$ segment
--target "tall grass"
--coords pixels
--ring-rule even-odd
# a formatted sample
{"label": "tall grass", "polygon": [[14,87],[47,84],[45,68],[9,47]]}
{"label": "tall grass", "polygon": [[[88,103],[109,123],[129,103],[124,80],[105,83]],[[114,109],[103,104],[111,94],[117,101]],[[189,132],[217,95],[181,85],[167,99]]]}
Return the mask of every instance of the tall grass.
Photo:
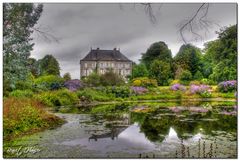
{"label": "tall grass", "polygon": [[36,100],[28,98],[5,98],[3,102],[3,136],[4,140],[10,140],[18,136],[35,131],[38,131],[42,129],[54,126],[63,122],[61,119],[56,116],[52,114],[47,112],[44,108],[43,104]]}

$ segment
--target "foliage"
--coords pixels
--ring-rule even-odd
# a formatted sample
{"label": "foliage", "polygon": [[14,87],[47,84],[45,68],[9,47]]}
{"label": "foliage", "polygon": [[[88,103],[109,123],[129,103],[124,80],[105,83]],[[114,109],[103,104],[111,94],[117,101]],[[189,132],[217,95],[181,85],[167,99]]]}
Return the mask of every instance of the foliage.
{"label": "foliage", "polygon": [[147,77],[138,77],[140,78],[136,78],[132,80],[132,85],[135,86],[152,87],[157,87],[157,80],[155,79],[151,79]]}
{"label": "foliage", "polygon": [[49,113],[44,110],[44,106],[36,100],[32,99],[22,98],[6,98],[8,99],[4,99],[3,106],[3,138],[6,139],[12,139],[17,136],[21,135],[25,133],[42,129],[54,126],[57,124],[62,123],[62,120],[54,115]]}
{"label": "foliage", "polygon": [[109,86],[107,87],[106,88],[106,93],[108,94],[112,94],[117,98],[125,98],[130,96],[131,92],[130,88],[127,86]]}
{"label": "foliage", "polygon": [[34,80],[35,89],[38,90],[53,90],[60,89],[63,85],[64,80],[60,77],[55,75],[45,75],[47,76],[42,76],[37,78],[37,79]]}
{"label": "foliage", "polygon": [[171,68],[170,63],[158,60],[154,60],[152,64],[150,66],[150,76],[155,79],[156,79],[159,85],[168,85],[168,81],[172,76]]}
{"label": "foliage", "polygon": [[[202,66],[201,62],[202,56],[200,49],[190,44],[185,44],[187,45],[182,45],[179,51],[175,57],[174,58],[175,74],[178,68],[179,68],[183,70],[188,70],[194,76],[196,72],[201,70],[201,66]],[[174,77],[177,78],[178,80],[178,77]]]}
{"label": "foliage", "polygon": [[192,75],[190,71],[186,70],[185,70],[181,73],[180,78],[181,82],[185,84],[188,84],[186,83],[190,81],[191,79],[192,81]]}
{"label": "foliage", "polygon": [[51,107],[57,106],[72,105],[78,103],[78,99],[77,95],[73,92],[70,92],[70,91],[66,89],[62,89],[62,90],[51,91],[43,92],[35,96],[38,100],[39,100],[44,104]]}
{"label": "foliage", "polygon": [[204,78],[200,81],[202,84],[213,85],[217,84],[212,80]]}
{"label": "foliage", "polygon": [[193,79],[195,80],[199,80],[203,79],[203,75],[199,70],[194,74]]}
{"label": "foliage", "polygon": [[137,65],[133,65],[132,74],[132,78],[143,77],[148,77],[149,73],[148,75],[148,71],[145,65],[146,64],[141,63]]}
{"label": "foliage", "polygon": [[95,72],[92,72],[90,75],[84,78],[83,79],[82,81],[86,84],[91,87],[95,87],[100,85],[101,84],[100,79],[100,75]]}
{"label": "foliage", "polygon": [[105,89],[105,87],[102,87],[104,88],[100,90],[88,88],[84,88],[83,90],[76,91],[78,92],[76,93],[79,99],[83,102],[99,101],[101,102],[102,101],[109,101],[113,100],[112,96],[108,94],[106,94]]}
{"label": "foliage", "polygon": [[71,76],[69,72],[68,72],[64,74],[63,77],[64,81],[68,81],[71,80]]}
{"label": "foliage", "polygon": [[210,86],[201,84],[202,85],[196,85],[192,84],[190,87],[190,92],[193,94],[198,94],[202,97],[211,97],[211,90],[210,92],[211,87]]}
{"label": "foliage", "polygon": [[101,85],[106,86],[116,86],[123,85],[125,83],[122,77],[119,75],[113,72],[113,70],[110,70],[105,73],[101,75],[100,76],[100,81]]}
{"label": "foliage", "polygon": [[206,62],[204,68],[208,73],[205,75],[208,75],[211,80],[219,82],[223,81],[232,80],[236,80],[237,78],[237,27],[238,26],[234,25],[221,29],[220,32],[217,32],[218,36],[218,39],[214,41],[209,42],[205,44],[205,49],[204,61]]}
{"label": "foliage", "polygon": [[40,75],[53,75],[60,76],[60,69],[59,64],[57,60],[54,56],[50,55],[47,55],[45,56],[41,59],[39,60],[40,68]]}
{"label": "foliage", "polygon": [[147,50],[146,53],[142,54],[141,62],[145,64],[148,70],[149,68],[150,70],[150,64],[155,60],[160,60],[166,62],[171,63],[172,59],[172,54],[170,49],[168,49],[168,47],[165,42],[159,41],[161,42],[156,42],[151,45]]}
{"label": "foliage", "polygon": [[31,41],[32,39],[30,36],[33,31],[33,27],[37,22],[41,15],[42,10],[43,6],[42,4],[37,5],[32,3],[4,3],[3,6],[3,73],[4,91],[4,95],[8,91],[14,90],[17,81],[22,81],[26,80],[29,73],[28,63],[28,59],[30,55],[30,51],[32,50],[34,45]]}
{"label": "foliage", "polygon": [[168,83],[171,85],[178,84],[180,84],[180,80],[178,79],[174,79],[176,80],[172,80]]}
{"label": "foliage", "polygon": [[148,92],[148,89],[144,87],[135,86],[131,86],[131,89],[134,94],[139,95],[144,94]]}
{"label": "foliage", "polygon": [[179,84],[176,84],[172,85],[170,89],[174,91],[179,91],[177,90],[184,91],[186,90],[186,87],[183,85]]}
{"label": "foliage", "polygon": [[28,58],[28,67],[31,73],[34,77],[38,77],[40,73],[39,64],[39,62],[34,58]]}
{"label": "foliage", "polygon": [[237,81],[235,80],[228,80],[230,81],[225,81],[218,84],[218,89],[220,92],[224,92],[224,93],[228,92],[232,92],[237,90]]}
{"label": "foliage", "polygon": [[9,96],[16,97],[32,97],[33,96],[33,92],[30,90],[16,90],[12,91],[9,95]]}
{"label": "foliage", "polygon": [[75,91],[83,87],[83,84],[80,80],[76,79],[72,79],[74,80],[69,80],[64,82],[64,87],[65,87],[71,91]]}
{"label": "foliage", "polygon": [[189,85],[196,85],[205,84],[197,80],[194,80],[190,82]]}

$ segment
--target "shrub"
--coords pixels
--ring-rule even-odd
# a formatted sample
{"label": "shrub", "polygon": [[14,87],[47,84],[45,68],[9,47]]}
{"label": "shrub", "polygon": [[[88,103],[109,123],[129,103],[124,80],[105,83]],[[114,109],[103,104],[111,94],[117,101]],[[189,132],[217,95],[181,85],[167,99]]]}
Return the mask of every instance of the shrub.
{"label": "shrub", "polygon": [[114,86],[109,86],[106,88],[106,92],[107,94],[111,94],[113,95],[117,98],[122,98],[129,97],[131,93],[130,88],[126,86],[118,86],[120,87]]}
{"label": "shrub", "polygon": [[76,79],[72,80],[69,80],[64,83],[64,87],[65,87],[71,91],[76,91],[81,88],[83,87],[83,85],[80,80]]}
{"label": "shrub", "polygon": [[144,87],[140,87],[132,86],[131,89],[134,94],[139,95],[143,94],[148,92],[148,89]]}
{"label": "shrub", "polygon": [[172,85],[170,89],[174,91],[179,91],[177,90],[185,91],[186,89],[187,88],[183,85],[177,83],[177,84]]}
{"label": "shrub", "polygon": [[215,85],[217,83],[215,82],[214,81],[209,79],[203,78],[203,80],[202,78],[200,82],[203,84],[211,85]]}
{"label": "shrub", "polygon": [[201,82],[197,80],[194,80],[190,82],[189,85],[198,85],[203,84]]}
{"label": "shrub", "polygon": [[105,88],[104,88],[97,90],[98,89],[84,88],[86,89],[77,91],[77,95],[79,99],[83,102],[90,102],[95,100],[96,101],[111,101],[112,99],[112,97],[111,96],[106,94],[105,92]]}
{"label": "shrub", "polygon": [[140,78],[136,78],[132,80],[132,85],[135,86],[150,87],[157,87],[158,83],[157,85],[157,80],[155,79],[151,79],[147,77],[138,77]]}
{"label": "shrub", "polygon": [[203,79],[203,75],[199,70],[194,74],[193,79],[198,80],[199,80]]}
{"label": "shrub", "polygon": [[72,105],[77,103],[78,102],[78,98],[76,94],[67,90],[68,89],[61,89],[63,90],[53,91],[44,92],[36,96],[40,101],[46,105],[51,107],[56,106]]}
{"label": "shrub", "polygon": [[101,85],[106,86],[117,86],[124,85],[124,83],[125,83],[123,78],[119,75],[115,73],[111,70],[108,71],[102,75],[100,75],[100,81]]}
{"label": "shrub", "polygon": [[141,86],[141,80],[134,80],[132,84],[134,86]]}
{"label": "shrub", "polygon": [[9,96],[16,97],[32,97],[33,96],[33,92],[30,90],[16,90],[12,91],[9,95]]}
{"label": "shrub", "polygon": [[211,97],[211,95],[210,86],[206,85],[194,85],[194,84],[190,86],[190,92],[193,94],[198,94],[202,97]]}
{"label": "shrub", "polygon": [[43,109],[44,107],[41,103],[36,100],[27,98],[8,98],[3,100],[3,135],[4,139],[12,139],[16,136],[20,135],[23,133],[28,132],[32,130],[41,130],[39,129],[50,127],[54,125],[58,124],[62,122],[62,120],[54,115],[47,112]]}
{"label": "shrub", "polygon": [[92,73],[88,76],[87,77],[83,77],[82,80],[85,84],[91,87],[99,86],[101,84],[100,79],[100,75],[95,72]]}
{"label": "shrub", "polygon": [[35,89],[38,90],[56,90],[61,88],[62,86],[63,88],[63,84],[64,80],[61,77],[53,75],[48,75],[46,76],[42,76],[34,80]]}
{"label": "shrub", "polygon": [[184,82],[187,82],[191,80],[192,79],[192,75],[190,71],[186,70],[184,70],[180,75],[180,80]]}
{"label": "shrub", "polygon": [[171,86],[175,84],[180,84],[180,80],[178,79],[174,79],[176,80],[172,80],[170,83]]}
{"label": "shrub", "polygon": [[220,92],[224,92],[224,93],[228,92],[232,92],[237,90],[237,81],[235,80],[228,80],[230,81],[225,81],[218,84],[218,89]]}

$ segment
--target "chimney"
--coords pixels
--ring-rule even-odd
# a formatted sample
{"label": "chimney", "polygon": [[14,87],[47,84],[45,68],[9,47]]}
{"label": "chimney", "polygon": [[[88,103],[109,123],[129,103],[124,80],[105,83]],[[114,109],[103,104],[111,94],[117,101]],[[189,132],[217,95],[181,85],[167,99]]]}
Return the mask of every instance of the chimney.
{"label": "chimney", "polygon": [[113,49],[116,50],[116,48]]}
{"label": "chimney", "polygon": [[98,46],[97,50],[101,49],[99,48]]}

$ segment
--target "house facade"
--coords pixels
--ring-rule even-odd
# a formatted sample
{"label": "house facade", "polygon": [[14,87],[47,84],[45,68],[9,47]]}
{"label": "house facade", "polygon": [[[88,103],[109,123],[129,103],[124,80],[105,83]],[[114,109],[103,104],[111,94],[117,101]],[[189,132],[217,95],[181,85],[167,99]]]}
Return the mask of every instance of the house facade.
{"label": "house facade", "polygon": [[115,47],[113,50],[102,50],[98,48],[96,49],[91,49],[91,50],[84,58],[80,60],[80,78],[88,76],[93,72],[95,71],[99,74],[103,74],[108,71],[111,70],[118,74],[124,78],[132,74],[132,61],[130,60],[119,51],[121,50],[117,50]]}

